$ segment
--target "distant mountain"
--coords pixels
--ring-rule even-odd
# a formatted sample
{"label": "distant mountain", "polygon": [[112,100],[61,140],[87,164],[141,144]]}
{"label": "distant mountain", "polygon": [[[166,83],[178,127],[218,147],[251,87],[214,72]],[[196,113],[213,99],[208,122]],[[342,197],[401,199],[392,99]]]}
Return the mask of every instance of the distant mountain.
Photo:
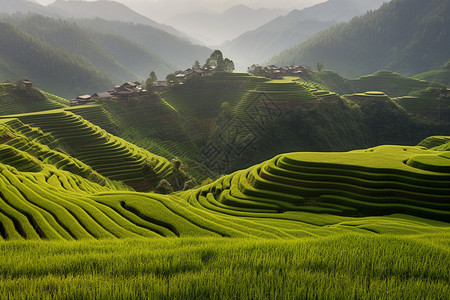
{"label": "distant mountain", "polygon": [[36,86],[56,94],[66,96],[71,96],[88,91],[96,91],[105,89],[111,87],[114,83],[111,77],[104,73],[87,59],[83,57],[62,49],[54,47],[45,41],[36,38],[13,25],[0,21],[0,68],[0,77],[2,81],[7,80],[14,80],[26,78],[32,79]]}
{"label": "distant mountain", "polygon": [[311,7],[300,10],[294,10],[285,16],[281,16],[254,30],[245,33],[231,41],[224,43],[220,48],[229,56],[233,58],[237,64],[243,69],[254,63],[262,63],[283,50],[298,44],[306,40],[315,34],[332,26],[340,22],[346,21],[355,16],[361,15],[369,10],[379,8],[385,0],[330,0]]}
{"label": "distant mountain", "polygon": [[281,9],[253,9],[244,5],[237,5],[221,13],[192,13],[176,16],[166,20],[167,23],[187,33],[208,45],[218,45],[227,40],[232,39],[249,30],[252,30],[281,15],[287,12]]}
{"label": "distant mountain", "polygon": [[27,13],[43,13],[47,11],[45,7],[33,1],[21,0],[0,0],[0,13],[11,14],[18,13],[16,12]]}
{"label": "distant mountain", "polygon": [[350,22],[341,24],[317,35],[306,42],[284,51],[270,60],[271,63],[282,65],[296,63],[314,65],[319,61],[324,62],[326,68],[336,71],[348,77],[357,77],[381,69],[385,69],[409,75],[415,74],[438,68],[450,59],[450,30],[450,0],[393,0],[380,8],[361,17],[354,18]]}
{"label": "distant mountain", "polygon": [[[121,36],[98,32],[91,29],[81,27],[73,22],[36,15],[18,16],[12,17],[5,17],[0,20],[4,22],[5,37],[2,41],[0,56],[0,81],[13,81],[26,77],[34,81],[40,87],[65,97],[72,97],[87,93],[92,93],[111,88],[115,85],[130,80],[142,80],[148,77],[150,72],[154,71],[162,78],[176,69],[174,65],[169,63],[143,46]],[[73,74],[85,72],[91,73],[78,78],[73,78]],[[91,82],[83,80],[90,77],[100,77]],[[58,73],[61,77],[54,77],[54,72]],[[73,68],[80,68],[85,70],[73,70]],[[51,55],[55,55],[55,59],[51,59]],[[21,42],[17,43],[20,36]],[[46,61],[45,66],[42,61]],[[65,60],[64,64],[61,60]]]}
{"label": "distant mountain", "polygon": [[303,15],[303,17],[323,21],[333,21],[342,22],[347,21],[356,16],[361,15],[365,13],[370,10],[378,9],[383,3],[391,1],[392,0],[328,0],[328,1],[306,8],[300,11],[293,11],[293,16],[299,17]]}
{"label": "distant mountain", "polygon": [[27,33],[31,35],[47,42],[51,45],[59,49],[63,49],[73,54],[82,56],[89,60],[94,65],[117,81],[127,78],[138,80],[138,75],[125,67],[118,64],[111,55],[109,55],[108,50],[101,47],[94,39],[90,33],[82,29],[73,22],[63,21],[37,15],[23,18],[17,18],[11,19],[15,25]]}
{"label": "distant mountain", "polygon": [[56,0],[55,2],[47,6],[50,11],[69,18],[80,18],[84,19],[99,18],[109,20],[138,23],[148,25],[160,29],[183,38],[188,38],[186,36],[172,27],[159,23],[150,19],[122,4],[115,1],[91,1],[91,2],[76,0]]}
{"label": "distant mountain", "polygon": [[97,44],[106,49],[111,56],[121,65],[126,67],[143,78],[147,78],[150,72],[153,71],[161,77],[173,72],[177,69],[175,65],[167,61],[160,56],[155,54],[143,46],[119,35],[100,33],[93,31],[91,33]]}
{"label": "distant mountain", "polygon": [[108,21],[99,18],[95,19],[80,19],[76,20],[80,25],[102,33],[118,35],[123,37],[145,47],[145,48],[159,56],[178,69],[183,69],[192,66],[195,60],[204,61],[211,54],[212,50],[204,46],[196,45],[186,40],[170,34],[164,31],[147,25],[121,22],[117,21]]}
{"label": "distant mountain", "polygon": [[54,19],[38,15],[33,15],[25,17],[8,18],[13,23],[26,32],[47,42],[53,46],[87,58],[90,62],[105,73],[110,75],[117,84],[122,81],[137,80],[147,77],[151,70],[163,75],[173,72],[174,66],[164,61],[164,60],[143,47],[131,41],[116,35],[99,33],[93,30],[82,28],[74,22]]}

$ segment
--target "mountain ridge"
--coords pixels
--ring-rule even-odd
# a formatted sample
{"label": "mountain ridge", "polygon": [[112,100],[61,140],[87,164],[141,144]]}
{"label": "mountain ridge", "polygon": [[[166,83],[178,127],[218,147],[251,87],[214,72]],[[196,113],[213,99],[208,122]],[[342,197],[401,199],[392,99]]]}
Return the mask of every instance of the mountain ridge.
{"label": "mountain ridge", "polygon": [[349,77],[355,77],[374,72],[380,69],[386,69],[410,75],[424,72],[433,69],[437,69],[449,59],[450,47],[448,40],[448,30],[450,22],[449,0],[434,0],[425,2],[417,0],[394,0],[385,4],[379,9],[353,19],[347,23],[340,24],[326,31],[319,34],[305,42],[284,51],[272,58],[270,62],[276,64],[282,64],[296,62],[313,65],[322,60],[327,68]]}
{"label": "mountain ridge", "polygon": [[331,0],[300,10],[294,10],[284,16],[280,16],[254,30],[246,32],[232,40],[222,44],[220,48],[229,55],[233,57],[242,70],[254,63],[263,63],[276,54],[288,48],[306,40],[315,34],[321,31],[329,28],[339,22],[346,21],[353,17],[364,13],[368,10],[379,7],[383,2],[383,0],[378,0],[374,1],[370,0],[361,1],[351,0]]}

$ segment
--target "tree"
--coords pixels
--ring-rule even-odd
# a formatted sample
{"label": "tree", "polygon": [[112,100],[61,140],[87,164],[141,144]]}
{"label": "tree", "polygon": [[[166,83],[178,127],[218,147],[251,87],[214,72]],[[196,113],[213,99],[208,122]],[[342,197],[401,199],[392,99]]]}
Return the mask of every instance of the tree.
{"label": "tree", "polygon": [[175,83],[176,79],[176,78],[175,74],[171,73],[172,74],[168,74],[166,77],[166,82],[170,85]]}
{"label": "tree", "polygon": [[226,72],[233,72],[235,68],[234,62],[231,60],[227,58],[225,58],[223,62],[223,71]]}
{"label": "tree", "polygon": [[217,72],[233,72],[235,67],[233,61],[227,58],[224,59],[223,56],[222,52],[219,50],[215,50],[206,61],[205,66],[206,67],[215,67]]}
{"label": "tree", "polygon": [[222,71],[221,68],[223,64],[223,55],[221,51],[219,50],[215,50],[206,61],[205,66],[206,67],[215,67],[217,71]]}
{"label": "tree", "polygon": [[158,193],[163,194],[170,194],[174,192],[174,190],[170,183],[165,179],[162,179],[157,186],[155,191]]}
{"label": "tree", "polygon": [[318,62],[317,63],[317,69],[319,72],[323,70],[324,66],[324,63],[320,61]]}
{"label": "tree", "polygon": [[153,71],[152,71],[149,76],[150,79],[154,82],[156,82],[158,79],[156,73]]}
{"label": "tree", "polygon": [[194,65],[192,67],[193,69],[197,69],[201,68],[201,66],[198,60],[195,60]]}
{"label": "tree", "polygon": [[154,89],[154,84],[158,79],[156,74],[153,70],[149,75],[149,77],[146,81],[145,84],[145,88],[146,86],[147,91],[152,92]]}

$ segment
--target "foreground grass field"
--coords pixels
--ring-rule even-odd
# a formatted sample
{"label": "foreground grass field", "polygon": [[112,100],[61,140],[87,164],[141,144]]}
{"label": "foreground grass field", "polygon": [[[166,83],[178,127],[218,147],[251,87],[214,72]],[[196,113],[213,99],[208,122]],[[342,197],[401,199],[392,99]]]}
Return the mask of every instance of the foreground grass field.
{"label": "foreground grass field", "polygon": [[450,257],[449,230],[439,234],[400,236],[361,235],[357,234],[336,235],[324,238],[307,238],[292,240],[256,240],[204,238],[99,241],[59,242],[16,242],[0,243],[2,258],[0,262],[0,298],[5,299],[205,299],[447,299],[450,294],[448,264]]}

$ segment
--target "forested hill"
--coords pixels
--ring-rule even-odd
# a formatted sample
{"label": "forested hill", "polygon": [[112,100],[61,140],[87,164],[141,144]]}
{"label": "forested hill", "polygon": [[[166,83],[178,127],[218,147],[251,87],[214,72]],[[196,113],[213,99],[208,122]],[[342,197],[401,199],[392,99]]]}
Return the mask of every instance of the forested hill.
{"label": "forested hill", "polygon": [[66,95],[69,90],[73,93],[80,92],[79,87],[83,87],[83,90],[99,90],[109,87],[113,82],[112,78],[103,73],[88,60],[81,56],[72,54],[68,51],[56,48],[47,43],[28,34],[13,25],[0,21],[0,78],[3,80],[15,80],[27,77],[32,79],[35,78],[41,88],[45,88],[54,93],[62,95]]}
{"label": "forested hill", "polygon": [[374,72],[380,69],[388,69],[410,75],[425,72],[431,69],[439,69],[449,58],[450,48],[449,37],[450,19],[450,0],[394,0],[389,3],[385,3],[381,8],[360,17],[356,17],[347,23],[343,23],[317,35],[304,43],[284,51],[270,60],[271,63],[279,65],[288,65],[292,62],[313,65],[320,61],[324,63],[326,68],[336,71],[348,77],[355,77]]}
{"label": "forested hill", "polygon": [[128,22],[144,24],[183,38],[188,38],[187,36],[170,26],[159,23],[135,11],[123,4],[118,2],[109,0],[110,1],[55,1],[46,7],[48,13],[58,14],[68,18],[101,18],[107,20],[119,20],[124,22]]}
{"label": "forested hill", "polygon": [[[81,55],[89,60],[104,72],[111,75],[117,83],[124,80],[133,80],[147,77],[150,69],[160,74],[170,73],[175,67],[143,46],[123,37],[110,34],[101,33],[92,29],[86,29],[72,21],[63,20],[45,17],[40,15],[32,15],[24,17],[13,17],[6,19],[11,23],[17,26],[24,31],[49,43],[55,47],[67,50],[74,54]],[[130,61],[130,58],[135,58],[135,61]]]}
{"label": "forested hill", "polygon": [[[32,80],[40,88],[65,97],[74,97],[81,94],[92,93],[111,88],[115,85],[130,80],[140,80],[147,77],[150,71],[155,71],[161,78],[178,68],[186,67],[183,62],[191,64],[197,58],[201,59],[201,53],[209,49],[205,47],[195,46],[186,41],[171,35],[161,30],[145,25],[140,25],[100,20],[90,22],[86,20],[78,24],[74,21],[70,21],[45,17],[41,15],[16,15],[3,17],[0,21],[2,25],[0,29],[1,33],[4,38],[0,47],[0,81],[14,82],[20,79],[27,78]],[[127,38],[127,30],[136,26],[140,27],[146,33],[141,35],[140,43],[132,37]],[[101,29],[102,25],[107,27],[110,22],[119,33],[115,34]],[[172,59],[174,50],[186,53],[185,59]],[[149,47],[155,48],[162,56],[155,53]],[[153,47],[151,42],[155,40],[159,42],[152,44],[158,46]],[[45,62],[45,66],[41,68],[41,62]],[[172,62],[177,62],[182,65],[177,65]]]}
{"label": "forested hill", "polygon": [[264,62],[274,55],[285,49],[296,45],[306,40],[315,34],[341,22],[349,20],[355,16],[361,15],[370,10],[378,8],[383,4],[383,0],[329,0],[322,3],[300,10],[294,10],[285,16],[281,16],[265,24],[254,30],[249,31],[230,41],[223,44],[221,48],[233,58],[238,65],[243,65],[248,66],[252,64]]}
{"label": "forested hill", "polygon": [[164,31],[144,24],[116,21],[109,21],[98,18],[94,19],[78,19],[77,22],[81,25],[96,31],[104,33],[118,35],[143,46],[150,51],[154,53],[173,65],[178,69],[184,69],[190,67],[195,60],[203,61],[209,56],[212,51],[209,47],[194,44],[186,40],[170,34]]}

